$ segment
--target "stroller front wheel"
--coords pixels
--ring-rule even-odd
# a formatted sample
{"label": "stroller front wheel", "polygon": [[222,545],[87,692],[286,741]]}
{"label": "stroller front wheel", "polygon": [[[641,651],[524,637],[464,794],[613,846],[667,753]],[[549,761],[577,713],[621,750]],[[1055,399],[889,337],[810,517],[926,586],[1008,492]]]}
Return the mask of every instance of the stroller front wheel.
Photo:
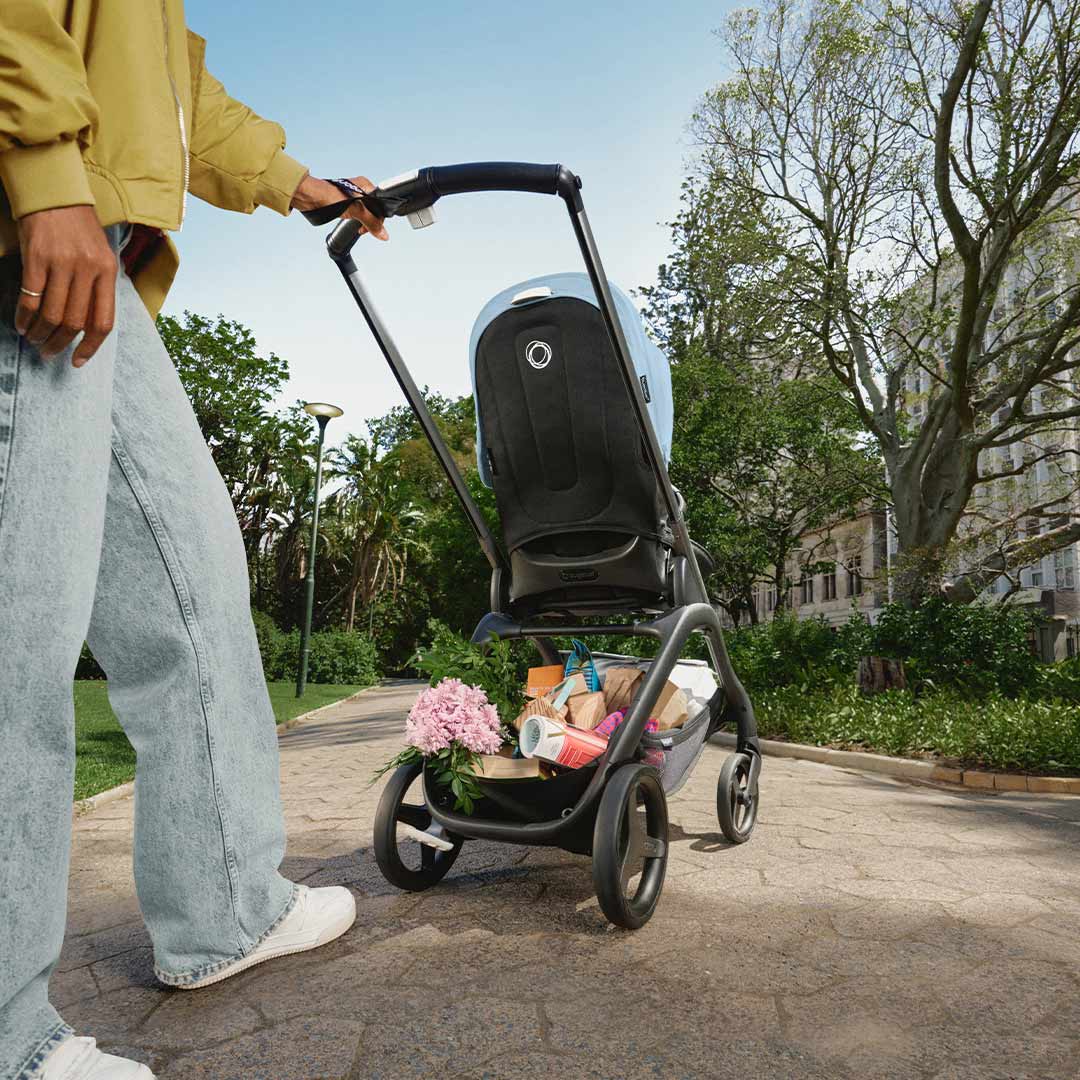
{"label": "stroller front wheel", "polygon": [[759,800],[757,785],[750,791],[751,762],[749,754],[737,753],[728,756],[721,769],[717,789],[717,811],[719,823],[724,836],[733,844],[745,843],[750,837],[756,822]]}
{"label": "stroller front wheel", "polygon": [[654,769],[640,764],[628,764],[619,768],[607,783],[600,802],[594,827],[593,864],[594,885],[601,909],[612,923],[630,929],[639,928],[651,918],[662,891],[668,856],[668,817],[665,793]]}
{"label": "stroller front wheel", "polygon": [[462,837],[446,832],[436,825],[423,799],[421,784],[419,802],[407,801],[410,789],[417,785],[423,766],[415,763],[400,766],[394,771],[381,796],[375,819],[373,842],[375,857],[380,870],[388,882],[405,891],[423,891],[437,884],[450,869],[457,857],[464,841]]}

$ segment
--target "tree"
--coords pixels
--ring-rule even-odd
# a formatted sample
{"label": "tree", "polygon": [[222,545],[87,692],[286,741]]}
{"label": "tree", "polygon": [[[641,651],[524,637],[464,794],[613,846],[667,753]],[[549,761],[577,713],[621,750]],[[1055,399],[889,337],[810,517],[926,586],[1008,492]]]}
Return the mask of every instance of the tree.
{"label": "tree", "polygon": [[755,585],[770,576],[779,596],[787,594],[789,558],[799,551],[804,564],[823,555],[831,526],[865,504],[881,500],[881,463],[860,433],[857,415],[832,382],[816,373],[817,342],[792,320],[782,300],[801,271],[787,262],[784,230],[763,213],[755,215],[732,203],[721,186],[690,182],[684,188],[683,209],[673,227],[674,250],[655,287],[642,290],[649,303],[647,312],[673,363],[675,421],[671,475],[687,501],[687,515],[694,535],[718,560],[712,586],[736,624],[745,615],[756,623]]}
{"label": "tree", "polygon": [[386,591],[394,596],[403,582],[409,553],[422,542],[418,532],[423,516],[401,481],[397,459],[393,455],[378,458],[373,445],[355,436],[350,436],[342,447],[330,452],[331,476],[346,481],[333,515],[332,534],[348,555],[348,569],[345,582],[340,591],[346,598],[345,630],[352,630],[355,624],[357,604],[367,609]]}
{"label": "tree", "polygon": [[[886,461],[901,555],[895,593],[911,604],[939,589],[958,540],[964,540],[964,567],[952,595],[967,600],[995,576],[1080,537],[1072,497],[1076,489],[1076,370],[1080,360],[1080,251],[1075,219],[1080,183],[1080,3],[1076,0],[812,0],[768,0],[763,11],[734,14],[722,33],[735,73],[706,96],[694,120],[705,172],[733,203],[784,228],[789,241],[785,261],[795,270],[781,299],[802,330],[815,336],[826,366]],[[1055,525],[1049,532],[1010,542],[1008,530],[1029,520]]]}
{"label": "tree", "polygon": [[288,363],[273,354],[261,355],[251,330],[219,315],[215,321],[186,311],[181,320],[160,315],[157,326],[194,408],[196,418],[233,501],[253,575],[253,592],[259,594],[258,559],[273,512],[273,494],[285,444],[295,445],[299,422],[295,412],[281,416],[270,413],[267,406],[288,379]]}

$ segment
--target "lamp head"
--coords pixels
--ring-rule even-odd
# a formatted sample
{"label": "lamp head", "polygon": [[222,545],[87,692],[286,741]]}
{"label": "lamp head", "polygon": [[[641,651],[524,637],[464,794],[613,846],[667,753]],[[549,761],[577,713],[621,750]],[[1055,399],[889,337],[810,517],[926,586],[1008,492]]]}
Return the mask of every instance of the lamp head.
{"label": "lamp head", "polygon": [[331,404],[320,402],[306,402],[303,407],[306,412],[319,420],[321,424],[327,423],[330,419],[339,417],[343,415],[343,410],[338,407]]}

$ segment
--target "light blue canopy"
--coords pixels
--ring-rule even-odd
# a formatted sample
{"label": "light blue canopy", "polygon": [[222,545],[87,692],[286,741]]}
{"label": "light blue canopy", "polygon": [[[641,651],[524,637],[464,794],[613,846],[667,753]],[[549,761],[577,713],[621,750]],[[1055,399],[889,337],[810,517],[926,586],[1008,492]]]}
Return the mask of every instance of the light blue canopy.
{"label": "light blue canopy", "polygon": [[[617,312],[638,375],[646,377],[650,398],[647,407],[665,462],[670,459],[674,415],[669,361],[647,334],[642,318],[630,299],[622,290],[609,281]],[[577,298],[598,307],[592,284],[587,274],[582,272],[544,275],[508,287],[491,299],[481,311],[473,327],[470,343],[470,367],[474,396],[476,388],[476,356],[480,338],[491,322],[513,306],[512,299],[527,290],[550,289],[550,293],[522,302],[526,304],[561,297]],[[490,488],[492,484],[477,404],[477,433],[476,448],[478,469],[482,482]]]}

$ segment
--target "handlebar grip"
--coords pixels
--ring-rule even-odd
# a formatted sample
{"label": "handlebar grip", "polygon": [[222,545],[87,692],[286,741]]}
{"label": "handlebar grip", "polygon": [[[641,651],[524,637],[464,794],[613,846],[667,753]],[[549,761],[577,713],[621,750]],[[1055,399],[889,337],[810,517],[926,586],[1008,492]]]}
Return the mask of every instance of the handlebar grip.
{"label": "handlebar grip", "polygon": [[516,191],[551,195],[562,194],[561,183],[574,190],[579,186],[575,178],[559,164],[539,164],[512,162],[481,162],[475,163],[431,167],[428,172],[432,189],[438,196],[483,191]]}

